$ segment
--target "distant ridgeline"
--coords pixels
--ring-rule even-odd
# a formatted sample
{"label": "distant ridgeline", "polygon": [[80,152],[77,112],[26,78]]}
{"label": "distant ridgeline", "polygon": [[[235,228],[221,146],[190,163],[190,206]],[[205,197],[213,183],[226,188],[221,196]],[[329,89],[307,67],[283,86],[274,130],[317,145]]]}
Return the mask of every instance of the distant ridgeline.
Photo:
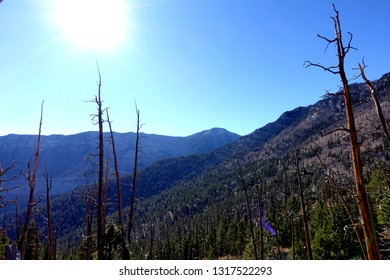
{"label": "distant ridgeline", "polygon": [[[42,185],[44,171],[47,167],[49,173],[53,178],[53,194],[65,193],[85,183],[84,174],[97,169],[93,164],[97,162],[96,153],[97,155],[98,132],[87,132],[68,136],[58,135],[42,136],[39,158],[39,166],[40,174],[38,179]],[[214,128],[185,137],[172,137],[141,133],[140,166],[145,167],[156,161],[169,158],[206,153],[236,140],[241,136],[220,128]],[[27,163],[34,160],[34,149],[37,139],[35,135],[12,135],[0,136],[0,161],[3,169],[15,163],[16,167],[8,173],[8,177],[16,176],[21,170],[27,175]],[[120,171],[124,174],[132,172],[135,147],[135,133],[114,133]],[[112,165],[112,153],[110,149],[109,133],[105,133],[106,145],[109,153],[110,165]],[[24,178],[16,178],[15,182],[9,182],[10,185],[26,185]],[[21,190],[18,194],[29,193]]]}
{"label": "distant ridgeline", "polygon": [[[314,259],[360,259],[366,257],[354,194],[354,179],[351,167],[349,137],[344,128],[346,124],[343,98],[333,94],[310,106],[297,108],[284,113],[275,121],[243,137],[218,129],[182,138],[144,135],[142,139],[143,167],[138,175],[135,207],[136,211],[131,244],[123,240],[118,224],[116,184],[111,179],[107,191],[105,257],[111,259],[120,259],[129,256],[133,259],[306,259],[305,241],[299,184],[303,187],[303,194],[308,220],[308,230]],[[383,132],[366,85],[357,83],[350,86],[361,148],[364,174],[380,250],[383,258],[389,258],[390,242],[390,144]],[[88,238],[85,195],[93,196],[93,181],[89,181],[89,192],[82,186],[51,199],[52,219],[56,227],[58,258],[72,259],[77,258],[86,259],[95,256],[90,252],[96,250],[94,237]],[[91,168],[84,160],[96,147],[96,133],[89,132],[68,137],[68,141],[55,140],[66,136],[51,136],[42,141],[41,167],[47,165],[54,178],[54,188],[60,188],[59,178],[78,177],[77,184],[84,185],[83,172]],[[134,134],[115,134],[123,173],[121,181],[124,219],[128,221],[129,214],[131,178]],[[3,166],[22,155],[23,163],[32,158],[32,151],[35,139],[27,140],[26,136],[9,135],[0,139],[0,159],[7,152],[7,157]],[[390,74],[386,74],[381,79],[374,81],[385,118],[390,120]],[[10,205],[7,209],[8,215],[4,221],[8,237],[15,238],[15,208]],[[45,249],[45,210],[43,206],[39,208],[38,224],[41,236],[39,243]],[[55,155],[50,155],[49,149],[62,143]],[[21,136],[16,147],[11,144]],[[73,186],[57,192],[64,192],[76,186],[68,183]],[[64,164],[75,163],[66,168]]]}

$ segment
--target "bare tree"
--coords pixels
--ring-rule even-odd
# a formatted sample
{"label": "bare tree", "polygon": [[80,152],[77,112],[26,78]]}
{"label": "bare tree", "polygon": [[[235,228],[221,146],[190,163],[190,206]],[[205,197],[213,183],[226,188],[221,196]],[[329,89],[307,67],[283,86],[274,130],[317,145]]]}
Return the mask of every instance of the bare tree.
{"label": "bare tree", "polygon": [[377,96],[377,92],[376,88],[373,83],[369,80],[367,78],[365,74],[365,70],[364,70],[366,66],[363,59],[363,66],[359,62],[358,65],[359,69],[362,77],[368,87],[370,91],[371,96],[374,103],[375,109],[376,107],[376,112],[379,118],[384,132],[388,140],[390,141],[390,132],[389,127],[383,113],[382,108],[380,104]]}
{"label": "bare tree", "polygon": [[90,197],[89,192],[89,188],[88,175],[86,172],[84,175],[86,180],[85,187],[86,187],[85,192],[85,197],[84,195],[85,201],[86,214],[87,224],[86,234],[85,241],[86,239],[85,255],[85,259],[90,260],[91,258],[91,251],[92,235],[93,215],[93,209],[92,211],[93,206],[90,200],[94,201],[94,199]]}
{"label": "bare tree", "polygon": [[260,228],[259,226],[260,232],[259,248],[260,260],[263,260],[264,258],[264,238],[263,219],[263,214],[264,216],[262,202],[263,199],[262,194],[262,190],[258,183],[255,186],[258,200],[259,212],[259,220]]}
{"label": "bare tree", "polygon": [[359,242],[362,252],[364,259],[367,259],[366,254],[364,248],[363,242],[360,235],[358,227],[354,219],[351,211],[344,197],[341,193],[341,189],[337,184],[334,178],[333,177],[330,173],[330,171],[317,153],[317,157],[320,163],[324,169],[328,180],[327,180],[335,190],[341,200],[349,218]]}
{"label": "bare tree", "polygon": [[40,201],[40,198],[39,201],[35,203],[34,204],[34,220],[33,225],[35,225],[34,230],[34,248],[33,253],[32,251],[35,260],[38,260],[39,258],[39,249],[40,245],[39,244],[39,238],[38,219],[38,211],[37,206]]}
{"label": "bare tree", "polygon": [[137,114],[136,133],[135,154],[134,161],[133,176],[132,180],[131,199],[131,203],[129,219],[128,228],[128,238],[129,248],[131,248],[131,237],[134,219],[135,205],[135,195],[136,191],[137,175],[138,160],[139,148],[139,141],[140,135],[139,135],[141,127],[142,127],[140,123],[140,112],[137,107],[137,104],[136,106],[136,116]]}
{"label": "bare tree", "polygon": [[351,45],[353,35],[349,32],[350,37],[347,45],[345,46],[344,44],[339,16],[339,12],[333,3],[333,8],[336,16],[331,18],[334,24],[335,38],[331,39],[320,35],[316,35],[320,38],[328,42],[328,44],[336,44],[338,64],[334,66],[326,67],[320,64],[307,61],[305,63],[306,67],[313,66],[318,67],[326,71],[336,75],[339,75],[341,79],[345,106],[345,110],[347,119],[347,128],[341,128],[349,133],[351,152],[355,182],[355,192],[364,234],[366,245],[368,259],[379,259],[380,257],[374,230],[370,207],[364,183],[361,158],[357,132],[349,87],[349,83],[345,71],[345,58],[351,49],[355,49]]}
{"label": "bare tree", "polygon": [[312,260],[312,257],[311,244],[308,225],[308,221],[307,217],[305,204],[304,199],[303,185],[302,178],[302,174],[300,169],[297,151],[297,149],[294,145],[294,153],[296,169],[298,182],[299,191],[300,195],[301,205],[303,220],[304,229],[306,246],[307,256],[308,260]]}
{"label": "bare tree", "polygon": [[260,186],[258,178],[258,172],[254,160],[250,160],[250,165],[253,178],[253,181],[255,185],[255,189],[257,194],[257,199],[259,210],[259,229],[260,233],[259,242],[259,256],[260,260],[264,260],[264,221],[263,200],[263,189],[266,190]]}
{"label": "bare tree", "polygon": [[52,188],[52,176],[49,176],[49,172],[46,166],[45,174],[46,186],[46,201],[47,221],[47,229],[48,249],[47,247],[48,253],[48,260],[52,260],[53,258],[52,253],[53,255],[53,240],[52,236],[51,217],[50,197],[50,192]]}
{"label": "bare tree", "polygon": [[0,209],[3,208],[4,208],[8,205],[16,202],[16,198],[15,200],[10,200],[4,201],[3,198],[3,194],[6,193],[7,193],[14,189],[19,188],[19,186],[10,187],[4,186],[3,185],[8,182],[14,180],[19,175],[15,175],[7,179],[6,179],[2,177],[7,175],[6,174],[16,166],[16,163],[14,162],[9,166],[4,169],[2,167],[0,163]]}
{"label": "bare tree", "polygon": [[98,171],[98,194],[97,201],[98,205],[97,214],[97,240],[98,258],[99,260],[104,259],[103,248],[104,250],[104,235],[105,229],[104,231],[103,214],[103,192],[104,178],[103,174],[104,170],[104,149],[103,126],[103,113],[101,95],[101,76],[99,66],[97,66],[99,79],[98,84],[98,94],[95,98],[95,102],[98,106],[97,110],[97,114],[99,131],[99,143],[98,148],[99,152]]}
{"label": "bare tree", "polygon": [[32,212],[32,208],[34,207],[34,196],[38,166],[39,153],[41,136],[41,132],[43,113],[43,106],[44,102],[42,101],[41,107],[41,111],[39,129],[38,137],[37,142],[35,149],[33,170],[31,171],[30,161],[28,164],[28,174],[24,177],[27,179],[30,190],[29,198],[26,212],[26,216],[23,228],[21,242],[21,259],[25,259],[26,250],[27,244],[28,233],[30,225],[30,220]]}
{"label": "bare tree", "polygon": [[252,218],[252,214],[251,210],[249,197],[248,192],[248,186],[246,181],[245,180],[243,171],[240,163],[237,159],[238,171],[237,169],[238,175],[240,180],[244,191],[246,202],[247,210],[249,218],[251,239],[253,246],[253,251],[255,259],[258,259],[258,256],[256,247],[256,243],[254,231],[254,227]]}
{"label": "bare tree", "polygon": [[124,229],[123,224],[122,203],[121,191],[120,176],[118,164],[117,156],[114,138],[111,122],[109,118],[108,108],[106,111],[107,121],[109,126],[111,139],[112,149],[114,160],[115,177],[116,181],[117,189],[117,194],[118,222],[120,227],[121,227],[122,234],[123,236]]}

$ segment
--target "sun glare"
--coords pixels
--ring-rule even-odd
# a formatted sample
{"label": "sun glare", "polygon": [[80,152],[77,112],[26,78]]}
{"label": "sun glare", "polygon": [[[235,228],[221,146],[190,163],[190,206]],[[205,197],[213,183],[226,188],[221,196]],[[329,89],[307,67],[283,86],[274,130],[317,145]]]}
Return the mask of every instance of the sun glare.
{"label": "sun glare", "polygon": [[53,0],[53,19],[60,29],[62,37],[80,49],[100,51],[113,50],[126,38],[127,24],[127,8],[124,0]]}

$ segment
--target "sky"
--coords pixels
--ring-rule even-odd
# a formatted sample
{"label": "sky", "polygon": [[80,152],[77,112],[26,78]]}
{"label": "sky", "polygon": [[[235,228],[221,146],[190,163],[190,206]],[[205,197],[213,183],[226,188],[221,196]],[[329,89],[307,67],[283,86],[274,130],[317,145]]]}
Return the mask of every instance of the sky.
{"label": "sky", "polygon": [[41,103],[44,99],[42,135],[73,134],[98,129],[90,117],[96,113],[96,105],[92,102],[97,94],[98,63],[102,79],[101,93],[104,107],[108,108],[114,131],[120,132],[136,131],[135,102],[140,112],[141,132],[174,136],[185,136],[214,127],[221,127],[244,136],[277,119],[283,112],[316,103],[327,90],[338,91],[339,77],[317,68],[306,68],[302,65],[307,60],[329,66],[337,64],[334,47],[317,37],[317,33],[334,39],[332,2],[339,9],[343,33],[352,32],[353,36],[352,46],[359,49],[351,51],[346,59],[348,76],[352,78],[359,73],[354,69],[364,56],[367,65],[366,76],[374,81],[390,70],[390,16],[390,2],[374,0],[369,2],[361,0],[320,1],[306,0],[141,0],[67,0],[4,0],[0,5],[0,135],[16,134],[37,134]]}

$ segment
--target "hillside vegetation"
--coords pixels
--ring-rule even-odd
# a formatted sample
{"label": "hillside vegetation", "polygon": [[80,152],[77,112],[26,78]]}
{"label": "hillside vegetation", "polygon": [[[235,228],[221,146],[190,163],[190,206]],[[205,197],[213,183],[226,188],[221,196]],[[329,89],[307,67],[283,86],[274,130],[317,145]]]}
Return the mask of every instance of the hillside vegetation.
{"label": "hillside vegetation", "polygon": [[[155,162],[139,171],[135,204],[136,213],[131,249],[123,238],[117,223],[116,188],[113,180],[108,184],[105,247],[106,258],[113,259],[129,258],[136,259],[214,259],[220,258],[259,259],[306,259],[305,237],[299,186],[299,179],[302,185],[313,259],[357,259],[366,258],[363,236],[354,194],[354,179],[351,170],[348,135],[338,128],[345,123],[344,105],[339,96],[330,96],[308,107],[300,107],[281,115],[279,119],[229,144],[207,153],[166,159]],[[351,89],[363,159],[363,168],[378,244],[382,258],[389,258],[390,221],[389,142],[383,132],[367,89],[364,84],[352,84]],[[51,199],[52,218],[55,229],[57,249],[56,258],[75,259],[96,258],[95,236],[87,236],[87,206],[91,212],[96,211],[96,205],[86,203],[86,198],[94,195],[94,183],[88,181],[87,185]],[[38,228],[33,226],[30,238],[34,238],[34,230],[38,233],[37,247],[31,246],[30,250],[39,258],[45,257],[46,244],[45,209],[40,207],[37,218]],[[386,74],[375,82],[384,114],[390,117],[390,75]],[[121,178],[124,217],[126,221],[129,215],[131,176],[127,175]],[[16,237],[15,214],[9,214],[4,222],[8,238],[3,235],[3,244]],[[9,205],[8,213],[15,213]],[[297,162],[299,167],[299,177],[297,171]]]}

